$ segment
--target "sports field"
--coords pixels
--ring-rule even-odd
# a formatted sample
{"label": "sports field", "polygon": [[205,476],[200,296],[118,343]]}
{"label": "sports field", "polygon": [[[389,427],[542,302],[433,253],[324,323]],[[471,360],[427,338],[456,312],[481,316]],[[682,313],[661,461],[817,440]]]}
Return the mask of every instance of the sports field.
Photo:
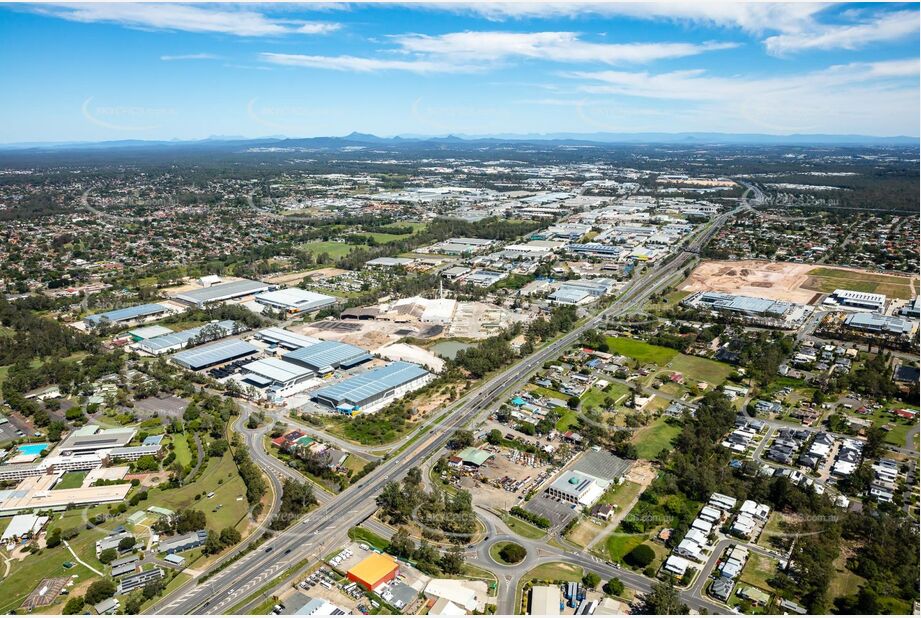
{"label": "sports field", "polygon": [[316,257],[324,253],[328,254],[333,259],[343,257],[352,251],[357,246],[344,243],[329,241],[313,241],[301,245],[300,248],[311,253]]}

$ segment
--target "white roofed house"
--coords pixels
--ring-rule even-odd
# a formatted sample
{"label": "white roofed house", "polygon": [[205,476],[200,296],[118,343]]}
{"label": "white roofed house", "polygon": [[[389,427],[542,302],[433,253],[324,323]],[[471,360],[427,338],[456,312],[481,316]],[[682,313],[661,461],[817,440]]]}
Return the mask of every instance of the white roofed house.
{"label": "white roofed house", "polygon": [[739,514],[736,518],[731,527],[730,531],[733,535],[745,538],[750,538],[756,527],[756,522],[751,516],[744,514]]}
{"label": "white roofed house", "polygon": [[693,540],[686,537],[685,539],[680,542],[678,546],[674,548],[674,553],[678,555],[695,561],[700,562],[704,559],[704,555],[701,546]]}
{"label": "white roofed house", "polygon": [[664,571],[678,577],[683,577],[687,570],[691,565],[687,559],[674,555],[670,555],[666,560],[662,567]]}

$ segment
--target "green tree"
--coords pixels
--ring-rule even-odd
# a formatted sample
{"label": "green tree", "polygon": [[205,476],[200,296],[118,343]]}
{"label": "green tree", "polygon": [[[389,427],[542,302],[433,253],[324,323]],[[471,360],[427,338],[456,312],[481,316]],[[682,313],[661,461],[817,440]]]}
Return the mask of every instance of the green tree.
{"label": "green tree", "polygon": [[524,547],[515,543],[508,543],[500,549],[499,554],[500,558],[507,563],[512,564],[516,564],[522,561],[525,557],[527,552]]}
{"label": "green tree", "polygon": [[400,527],[391,538],[390,543],[389,550],[399,557],[406,558],[412,557],[416,549],[414,541],[411,538],[406,528]]}
{"label": "green tree", "polygon": [[623,594],[625,588],[623,582],[617,578],[613,578],[606,582],[603,587],[603,590],[606,594],[614,596],[619,596]]}
{"label": "green tree", "polygon": [[648,566],[655,558],[655,552],[653,548],[646,544],[642,543],[631,550],[624,558],[627,563],[632,566],[638,568],[642,568]]}
{"label": "green tree", "polygon": [[103,564],[108,564],[116,558],[118,554],[117,550],[114,548],[109,548],[102,551],[99,556],[99,561]]}
{"label": "green tree", "polygon": [[81,613],[85,604],[85,600],[83,596],[75,596],[69,598],[62,611],[62,614],[67,615],[76,615]]}
{"label": "green tree", "polygon": [[681,601],[677,591],[672,584],[663,582],[654,583],[650,592],[644,595],[642,604],[640,607],[640,613],[654,615],[668,615],[689,614],[689,608]]}
{"label": "green tree", "polygon": [[221,530],[220,539],[222,545],[226,547],[235,545],[240,542],[242,538],[241,533],[232,526],[228,526]]}
{"label": "green tree", "polygon": [[601,581],[601,579],[599,575],[593,572],[588,572],[582,577],[582,582],[585,586],[590,589],[594,589],[598,586]]}
{"label": "green tree", "polygon": [[110,579],[102,579],[95,581],[90,585],[85,594],[85,600],[87,604],[94,605],[113,596],[116,591],[116,586]]}

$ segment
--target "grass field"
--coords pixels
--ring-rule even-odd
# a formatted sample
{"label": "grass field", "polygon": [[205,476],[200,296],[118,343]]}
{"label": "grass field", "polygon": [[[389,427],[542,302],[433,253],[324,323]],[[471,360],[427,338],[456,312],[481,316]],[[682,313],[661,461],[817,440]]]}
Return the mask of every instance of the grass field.
{"label": "grass field", "polygon": [[333,259],[339,258],[347,255],[357,246],[345,243],[341,243],[330,241],[313,241],[301,245],[300,248],[313,253],[315,257],[323,253],[327,253]]}
{"label": "grass field", "polygon": [[862,585],[866,583],[866,579],[850,571],[846,566],[845,552],[841,552],[833,564],[835,571],[828,586],[828,599],[833,599],[844,596],[849,596],[856,593]]}
{"label": "grass field", "polygon": [[618,533],[614,533],[605,540],[605,544],[610,560],[617,562],[622,561],[625,556],[636,547],[646,541],[649,538],[647,533],[632,534]]}
{"label": "grass field", "polygon": [[623,483],[608,491],[599,499],[599,504],[610,504],[615,505],[622,510],[639,495],[642,487],[640,484],[630,481],[624,481]]}
{"label": "grass field", "polygon": [[540,386],[529,384],[527,387],[530,391],[542,397],[556,399],[567,402],[568,396],[555,390]]}
{"label": "grass field", "polygon": [[900,402],[874,412],[867,417],[872,421],[874,427],[885,426],[891,427],[884,437],[885,443],[900,447],[905,447],[908,434],[917,424],[918,420],[913,420],[903,419],[892,414],[890,410],[894,408],[900,408],[917,410],[917,407],[904,404]]}
{"label": "grass field", "polygon": [[678,354],[678,351],[671,348],[653,345],[637,340],[621,337],[608,337],[607,340],[610,352],[634,358],[642,363],[651,363],[663,366],[667,364],[674,356]]}
{"label": "grass field", "polygon": [[[85,582],[97,576],[86,568],[73,560],[73,556],[61,545],[53,549],[44,549],[39,554],[31,556],[22,561],[12,560],[10,573],[0,581],[0,613],[9,614],[21,605],[26,596],[45,578],[77,576],[76,583]],[[59,608],[67,601],[66,597],[59,597],[60,602],[52,606],[39,608],[40,613],[60,613],[60,609],[54,610],[55,605]],[[64,562],[71,562],[75,565],[69,569],[63,567]]]}
{"label": "grass field", "polygon": [[72,489],[81,487],[87,473],[85,472],[67,472],[62,477],[58,483],[54,487],[54,489]]}
{"label": "grass field", "polygon": [[910,282],[909,277],[903,277],[878,273],[860,272],[824,267],[820,267],[809,271],[809,277],[802,287],[821,292],[830,292],[840,288],[863,292],[884,294],[890,297],[905,299],[912,298]]}
{"label": "grass field", "polygon": [[591,518],[585,518],[576,525],[569,533],[566,538],[570,541],[581,547],[587,547],[598,534],[604,530],[604,527],[596,523]]}
{"label": "grass field", "polygon": [[662,450],[670,446],[672,441],[681,431],[681,426],[670,424],[666,422],[666,417],[660,417],[648,426],[641,429],[634,434],[632,441],[636,446],[638,457],[642,459],[653,459],[658,456]]}
{"label": "grass field", "polygon": [[683,374],[687,380],[694,382],[703,381],[715,386],[725,381],[732,372],[732,367],[725,363],[699,357],[682,354],[676,354],[671,361],[670,369]]}
{"label": "grass field", "polygon": [[349,538],[355,541],[367,543],[369,545],[381,550],[385,550],[389,545],[389,541],[382,537],[362,527],[354,527],[348,530],[348,534]]}
{"label": "grass field", "polygon": [[751,552],[740,576],[740,581],[756,587],[770,593],[775,591],[767,582],[775,576],[777,563],[774,559]]}
{"label": "grass field", "polygon": [[496,543],[489,547],[489,556],[498,563],[506,565],[509,564],[519,564],[506,562],[500,555],[500,553],[505,547],[510,546],[517,545],[519,544],[508,541]]}
{"label": "grass field", "polygon": [[526,581],[571,582],[581,581],[583,574],[582,568],[575,565],[559,562],[554,562],[541,565],[528,572],[523,576],[522,581]]}
{"label": "grass field", "polygon": [[503,522],[515,533],[525,538],[537,540],[542,539],[546,536],[546,532],[535,526],[519,518],[507,514],[502,516]]}
{"label": "grass field", "polygon": [[[103,568],[95,557],[95,541],[103,537],[118,525],[124,525],[131,514],[151,506],[165,507],[174,511],[189,508],[200,510],[205,514],[208,528],[219,530],[228,526],[236,526],[241,532],[246,525],[246,520],[240,521],[246,515],[248,504],[245,498],[245,487],[229,452],[221,458],[211,458],[202,474],[195,482],[180,488],[164,490],[154,488],[148,489],[148,499],[140,502],[121,515],[111,517],[103,527],[85,529],[85,523],[98,514],[110,514],[113,505],[102,505],[86,509],[72,509],[48,526],[64,529],[77,528],[81,531],[78,536],[69,542],[81,559],[97,569]],[[134,532],[143,534],[147,531],[145,527],[141,527]],[[207,498],[207,493],[212,491],[216,494],[211,498]],[[215,512],[218,503],[224,505]]]}
{"label": "grass field", "polygon": [[177,462],[184,467],[191,465],[192,455],[188,440],[188,435],[184,433],[182,434],[174,435],[170,438],[172,439]]}
{"label": "grass field", "polygon": [[556,430],[559,431],[564,432],[579,424],[579,417],[576,411],[560,407],[555,409],[561,415],[555,426]]}

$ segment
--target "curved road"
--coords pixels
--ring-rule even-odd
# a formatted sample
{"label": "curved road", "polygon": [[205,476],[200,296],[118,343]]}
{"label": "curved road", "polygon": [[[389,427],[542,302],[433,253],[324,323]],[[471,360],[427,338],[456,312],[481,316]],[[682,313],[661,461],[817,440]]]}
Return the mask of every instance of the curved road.
{"label": "curved road", "polygon": [[[729,217],[744,208],[747,204],[716,217],[685,244],[685,248],[666,263],[660,263],[633,278],[613,304],[592,318],[485,382],[451,405],[443,423],[430,429],[420,440],[396,456],[386,461],[355,485],[350,487],[275,538],[268,547],[248,554],[214,575],[203,586],[192,581],[152,607],[154,613],[168,614],[223,613],[245,598],[255,587],[276,577],[286,569],[311,556],[318,555],[333,537],[333,529],[340,535],[372,514],[376,508],[375,498],[388,480],[400,478],[410,467],[419,466],[444,447],[453,430],[465,427],[489,412],[497,399],[508,389],[526,379],[531,373],[578,341],[584,332],[603,323],[606,318],[625,315],[636,310],[694,258],[700,249]],[[594,559],[572,552],[562,556],[576,564],[588,563],[603,576],[622,572],[601,562],[596,568]]]}

